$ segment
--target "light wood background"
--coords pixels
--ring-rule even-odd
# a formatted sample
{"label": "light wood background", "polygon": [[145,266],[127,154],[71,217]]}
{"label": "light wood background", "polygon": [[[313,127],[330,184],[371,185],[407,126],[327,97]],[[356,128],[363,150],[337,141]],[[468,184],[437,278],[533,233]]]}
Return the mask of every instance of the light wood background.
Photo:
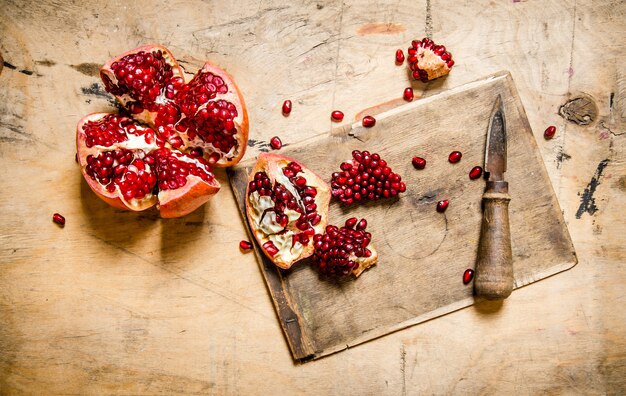
{"label": "light wood background", "polygon": [[[407,1],[304,2],[297,5],[282,1],[201,2],[185,0],[168,2],[155,9],[150,1],[4,1],[0,3],[0,52],[5,62],[0,79],[0,394],[255,394],[408,395],[429,393],[572,394],[617,394],[625,392],[626,352],[625,264],[626,140],[626,7],[624,2],[607,0]],[[428,32],[452,51],[456,64],[449,78],[428,85],[426,94],[456,86],[504,68],[512,72],[579,255],[579,264],[571,270],[514,292],[502,306],[488,304],[472,307],[301,366],[293,362],[253,255],[239,253],[238,243],[246,234],[223,171],[218,174],[225,188],[206,207],[181,220],[159,220],[154,212],[135,214],[112,210],[88,189],[74,162],[75,124],[83,114],[114,108],[97,78],[97,68],[110,57],[146,42],[161,42],[184,60],[210,58],[233,73],[248,102],[254,149],[262,146],[277,133],[288,144],[330,129],[329,111],[340,107],[349,119],[364,108],[399,98],[408,82],[404,69],[394,65],[394,51]],[[291,117],[283,118],[279,108],[286,97],[295,102]],[[51,213],[62,212],[68,220],[64,230],[51,223]],[[549,142],[540,137],[547,125],[557,125],[557,136]],[[559,115],[559,107],[581,96],[562,110],[569,120]]]}

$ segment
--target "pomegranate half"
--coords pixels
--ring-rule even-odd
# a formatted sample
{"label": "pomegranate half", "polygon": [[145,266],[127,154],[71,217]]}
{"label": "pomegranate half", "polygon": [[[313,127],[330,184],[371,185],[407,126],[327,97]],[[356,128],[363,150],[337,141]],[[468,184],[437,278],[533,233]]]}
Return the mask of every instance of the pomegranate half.
{"label": "pomegranate half", "polygon": [[313,255],[313,235],[323,232],[326,226],[330,196],[329,187],[321,178],[294,159],[276,154],[263,153],[259,156],[255,166],[250,173],[245,202],[247,218],[252,231],[259,245],[267,257],[280,268],[289,269],[295,262]]}

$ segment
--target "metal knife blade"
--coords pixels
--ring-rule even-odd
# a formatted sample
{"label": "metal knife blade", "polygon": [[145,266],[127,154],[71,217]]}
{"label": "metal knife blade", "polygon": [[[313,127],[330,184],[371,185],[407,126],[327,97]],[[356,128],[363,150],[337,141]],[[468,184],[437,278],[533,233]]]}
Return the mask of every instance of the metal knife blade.
{"label": "metal knife blade", "polygon": [[489,172],[489,181],[499,181],[504,180],[504,172],[506,171],[507,155],[506,123],[504,114],[502,98],[498,95],[491,114],[489,128],[487,136],[484,167],[486,172]]}

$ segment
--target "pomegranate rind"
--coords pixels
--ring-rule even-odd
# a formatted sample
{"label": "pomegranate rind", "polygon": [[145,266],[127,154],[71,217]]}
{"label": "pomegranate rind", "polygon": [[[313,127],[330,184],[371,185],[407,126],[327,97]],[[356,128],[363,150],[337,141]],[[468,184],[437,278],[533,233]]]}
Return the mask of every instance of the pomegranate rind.
{"label": "pomegranate rind", "polygon": [[161,190],[158,194],[158,207],[161,217],[166,218],[175,218],[184,216],[194,211],[204,204],[214,195],[219,191],[220,187],[219,183],[215,179],[210,183],[195,175],[188,175],[187,182],[183,187],[172,190]]}
{"label": "pomegranate rind", "polygon": [[[108,147],[100,146],[87,147],[85,143],[86,134],[83,130],[83,126],[90,121],[97,121],[113,113],[92,113],[81,118],[77,124],[76,137],[77,156],[79,164],[81,168],[81,172],[85,180],[94,193],[110,205],[118,209],[136,211],[142,211],[154,206],[157,202],[157,196],[151,195],[139,200],[135,199],[128,201],[124,198],[119,188],[112,192],[107,191],[102,184],[95,180],[86,173],[87,164],[87,156],[92,155],[97,156],[99,153],[121,147],[118,143]],[[135,127],[139,128],[150,129],[136,124]]]}
{"label": "pomegranate rind", "polygon": [[[171,52],[164,46],[157,44],[147,44],[125,52],[106,62],[100,69],[100,76],[104,83],[106,76],[112,83],[117,85],[118,81],[111,67],[113,63],[120,61],[124,57],[138,53],[142,51],[147,52],[162,51],[163,57],[172,68],[173,78],[178,77],[185,80],[184,71],[178,63]],[[154,127],[157,114],[144,109],[141,113],[133,114],[133,118]],[[121,104],[123,108],[130,112],[130,110],[127,106],[129,102],[134,102],[130,95],[126,94],[121,96],[114,95],[117,101]]]}
{"label": "pomegranate rind", "polygon": [[[326,182],[314,172],[301,163],[301,162],[289,157],[281,155],[269,153],[263,153],[258,156],[257,162],[249,175],[248,183],[254,179],[254,175],[258,172],[265,172],[268,176],[273,185],[276,180],[275,175],[279,172],[283,172],[279,165],[285,165],[293,161],[302,167],[302,175],[307,179],[307,186],[314,187],[317,191],[315,202],[317,206],[317,212],[321,217],[321,221],[314,227],[315,233],[322,233],[328,222],[328,211],[331,197],[330,193],[330,189]],[[260,248],[268,258],[278,267],[284,269],[289,269],[292,265],[301,260],[310,257],[314,252],[314,247],[312,242],[304,246],[302,252],[292,260],[284,260],[278,255],[272,256],[263,245],[270,239],[257,226],[252,215],[253,209],[249,199],[250,192],[248,186],[246,190],[245,200],[246,214],[248,223],[257,242]]]}

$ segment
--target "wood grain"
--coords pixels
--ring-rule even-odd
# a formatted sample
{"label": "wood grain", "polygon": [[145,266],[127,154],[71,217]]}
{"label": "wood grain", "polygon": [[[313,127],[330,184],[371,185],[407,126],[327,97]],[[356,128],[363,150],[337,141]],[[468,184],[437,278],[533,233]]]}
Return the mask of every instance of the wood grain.
{"label": "wood grain", "polygon": [[[233,7],[221,2],[180,0],[155,7],[152,1],[0,1],[0,50],[5,62],[0,78],[0,309],[0,394],[324,394],[328,395],[469,394],[624,394],[626,371],[626,313],[623,302],[626,279],[626,225],[622,218],[626,203],[626,96],[624,27],[625,3],[613,0],[478,1],[321,1],[290,4],[280,0],[240,1]],[[152,212],[139,215],[114,211],[98,200],[84,184],[74,162],[73,134],[78,118],[90,112],[116,110],[97,77],[97,68],[112,56],[149,41],[165,44],[178,56],[212,60],[231,71],[247,99],[251,125],[250,159],[276,134],[288,145],[330,130],[329,113],[336,108],[346,112],[346,125],[363,109],[400,98],[404,88],[412,84],[418,97],[433,95],[503,69],[511,71],[578,254],[579,264],[573,269],[514,292],[504,305],[480,304],[303,365],[294,365],[254,255],[240,252],[237,245],[247,234],[232,195],[225,189],[202,209],[182,220],[162,221]],[[394,52],[428,32],[452,52],[457,63],[448,78],[427,85],[411,82],[403,68],[394,65]],[[591,97],[599,112],[590,125],[577,125],[557,114],[562,104],[584,95]],[[68,223],[61,231],[50,221],[53,212],[64,213]],[[291,99],[295,106],[289,118],[279,114],[283,100]],[[545,142],[541,136],[548,124],[557,126],[556,138]],[[370,32],[368,26],[392,25],[397,33]],[[218,174],[221,184],[229,184],[224,173]]]}

